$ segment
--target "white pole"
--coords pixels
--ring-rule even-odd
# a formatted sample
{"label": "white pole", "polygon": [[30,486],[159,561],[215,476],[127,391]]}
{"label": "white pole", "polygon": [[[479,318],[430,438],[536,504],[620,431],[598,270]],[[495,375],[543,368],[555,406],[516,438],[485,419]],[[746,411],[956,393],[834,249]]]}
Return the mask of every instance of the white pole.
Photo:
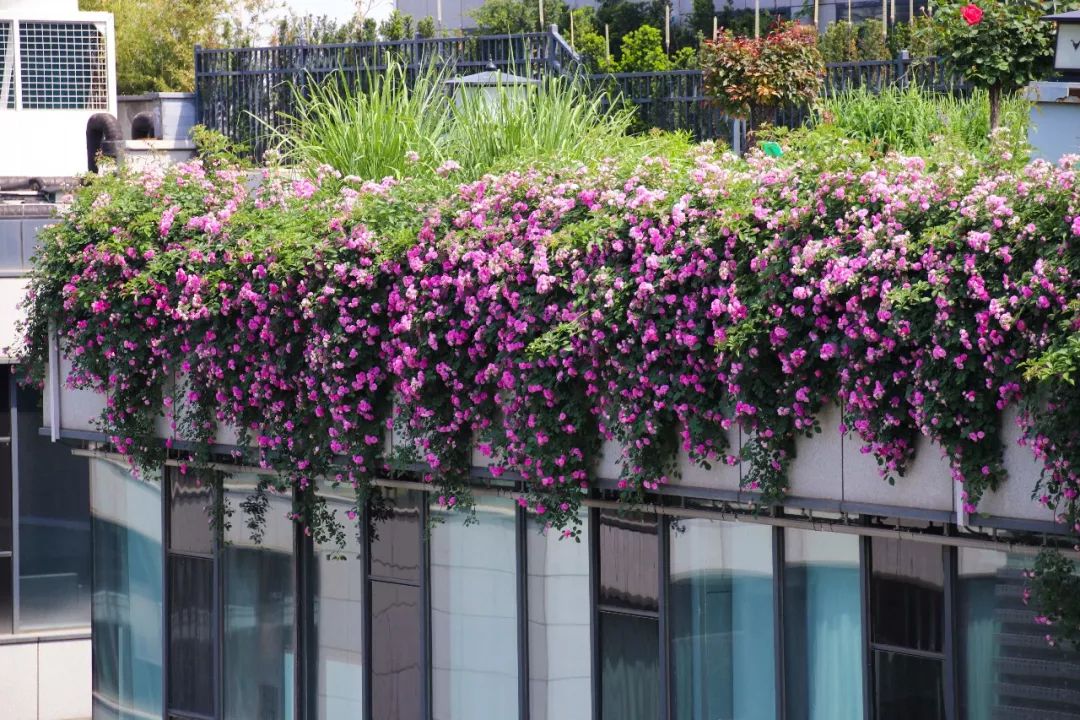
{"label": "white pole", "polygon": [[754,9],[754,35],[755,39],[759,38],[760,34],[760,0],[755,0]]}
{"label": "white pole", "polygon": [[436,0],[436,13],[437,25],[441,31],[443,27],[443,7],[442,0]]}
{"label": "white pole", "polygon": [[713,22],[712,37],[715,41],[718,33],[718,18],[715,14],[713,17]]}
{"label": "white pole", "polygon": [[610,42],[609,25],[605,23],[604,29],[605,41],[605,57],[606,61],[610,66]]}
{"label": "white pole", "polygon": [[882,20],[883,37],[887,39],[888,33],[888,0],[882,0],[882,11],[883,15]]}
{"label": "white pole", "polygon": [[819,25],[819,0],[814,0],[813,18],[813,22],[816,30]]}
{"label": "white pole", "polygon": [[570,12],[570,20],[569,24],[570,28],[570,43],[571,47],[575,47],[575,41],[574,22],[573,9]]}
{"label": "white pole", "polygon": [[544,4],[544,0],[538,0],[539,14],[539,20],[540,30],[543,31],[545,26]]}
{"label": "white pole", "polygon": [[670,55],[670,35],[671,13],[671,7],[670,3],[665,3],[665,51]]}

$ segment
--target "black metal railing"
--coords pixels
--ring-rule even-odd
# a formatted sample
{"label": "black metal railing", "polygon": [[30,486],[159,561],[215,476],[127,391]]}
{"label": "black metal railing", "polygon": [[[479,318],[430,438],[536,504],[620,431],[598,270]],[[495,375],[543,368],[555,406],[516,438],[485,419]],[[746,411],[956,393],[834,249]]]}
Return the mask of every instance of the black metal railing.
{"label": "black metal railing", "polygon": [[[446,37],[358,43],[221,49],[195,48],[195,82],[198,122],[248,146],[253,156],[260,159],[267,148],[268,126],[280,128],[288,116],[295,113],[295,93],[303,93],[307,83],[320,82],[333,73],[340,73],[348,82],[362,85],[368,72],[383,69],[392,56],[412,75],[435,62],[453,74],[467,74],[491,68],[535,76],[543,74],[583,74],[583,65],[553,25],[548,31],[515,35]],[[618,98],[636,108],[636,129],[689,130],[697,140],[720,139],[732,144],[738,125],[705,92],[703,74],[699,69],[657,72],[586,75],[590,83],[609,98]],[[937,58],[832,63],[827,65],[823,92],[830,94],[862,87],[877,93],[889,86],[917,83],[942,92],[963,92],[966,88],[948,75]],[[806,108],[787,108],[781,112],[777,122],[790,126],[801,124],[809,114]]]}
{"label": "black metal railing", "polygon": [[550,31],[513,35],[445,37],[357,43],[218,49],[195,47],[195,88],[198,122],[246,145],[256,158],[266,150],[267,126],[280,127],[285,117],[295,112],[295,92],[302,92],[307,83],[320,82],[336,72],[350,83],[362,84],[368,73],[386,68],[388,60],[393,59],[412,75],[433,64],[441,66],[455,74],[467,74],[492,69],[532,75],[573,71],[580,65],[578,57],[553,27]]}

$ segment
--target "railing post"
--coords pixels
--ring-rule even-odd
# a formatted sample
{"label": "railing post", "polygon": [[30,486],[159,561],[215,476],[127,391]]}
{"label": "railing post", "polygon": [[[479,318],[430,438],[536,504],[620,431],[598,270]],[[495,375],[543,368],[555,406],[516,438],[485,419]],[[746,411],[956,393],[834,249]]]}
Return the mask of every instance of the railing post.
{"label": "railing post", "polygon": [[202,98],[203,94],[201,90],[202,80],[200,76],[203,63],[202,48],[199,43],[194,46],[194,98],[196,114],[196,120],[198,124],[206,125],[203,109],[203,102]]}

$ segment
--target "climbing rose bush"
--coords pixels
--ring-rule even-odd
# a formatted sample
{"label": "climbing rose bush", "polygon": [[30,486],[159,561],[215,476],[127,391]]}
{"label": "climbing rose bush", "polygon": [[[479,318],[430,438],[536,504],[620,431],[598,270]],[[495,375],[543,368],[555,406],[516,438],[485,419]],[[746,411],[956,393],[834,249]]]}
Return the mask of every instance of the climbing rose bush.
{"label": "climbing rose bush", "polygon": [[[1017,404],[1024,441],[1047,469],[1035,490],[1068,529],[1080,532],[1075,386],[1030,372],[1080,329],[1080,203],[1076,183],[1077,162],[1020,164],[1004,153],[996,164],[870,155],[839,145],[832,155],[732,156],[705,144],[684,155],[547,170],[521,170],[458,185],[452,180],[366,182],[325,169],[310,178],[269,170],[256,182],[230,168],[192,163],[141,175],[125,174],[93,180],[44,238],[28,296],[24,361],[41,380],[52,327],[73,367],[67,383],[107,395],[101,428],[138,467],[159,464],[169,452],[184,465],[205,463],[220,427],[240,432],[238,459],[272,469],[259,489],[295,492],[294,519],[318,538],[341,538],[345,520],[332,515],[313,490],[322,483],[353,487],[362,513],[374,478],[407,466],[432,485],[439,502],[469,512],[469,476],[480,463],[494,476],[519,479],[519,502],[553,530],[576,537],[579,502],[595,481],[598,454],[605,439],[621,446],[619,492],[633,504],[677,478],[677,452],[702,466],[743,462],[743,482],[763,504],[783,501],[797,439],[819,433],[822,407],[839,403],[844,426],[879,463],[883,477],[900,484],[918,446],[947,457],[969,512],[1005,479],[1000,420],[1004,408]],[[157,439],[163,421],[178,442]]]}

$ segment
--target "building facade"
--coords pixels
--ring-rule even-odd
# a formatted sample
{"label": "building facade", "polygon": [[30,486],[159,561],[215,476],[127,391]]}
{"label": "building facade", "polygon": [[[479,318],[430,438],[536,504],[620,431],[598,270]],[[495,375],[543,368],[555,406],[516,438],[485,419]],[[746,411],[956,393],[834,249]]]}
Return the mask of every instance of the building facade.
{"label": "building facade", "polygon": [[[1038,521],[986,517],[979,528],[927,509],[857,505],[814,510],[798,500],[782,511],[760,514],[718,488],[677,488],[629,514],[596,491],[582,514],[582,541],[548,535],[516,505],[514,484],[495,481],[477,467],[475,524],[442,509],[420,482],[386,480],[365,517],[348,526],[346,545],[316,543],[287,519],[291,498],[271,495],[256,541],[240,508],[257,485],[256,471],[239,468],[224,477],[218,499],[212,481],[172,464],[156,477],[140,477],[118,456],[88,448],[93,523],[94,718],[437,719],[780,720],[1080,718],[1080,652],[1049,646],[1024,599],[1024,578],[1047,528]],[[343,520],[356,498],[330,493],[325,498]],[[824,465],[823,477],[844,467]]]}

